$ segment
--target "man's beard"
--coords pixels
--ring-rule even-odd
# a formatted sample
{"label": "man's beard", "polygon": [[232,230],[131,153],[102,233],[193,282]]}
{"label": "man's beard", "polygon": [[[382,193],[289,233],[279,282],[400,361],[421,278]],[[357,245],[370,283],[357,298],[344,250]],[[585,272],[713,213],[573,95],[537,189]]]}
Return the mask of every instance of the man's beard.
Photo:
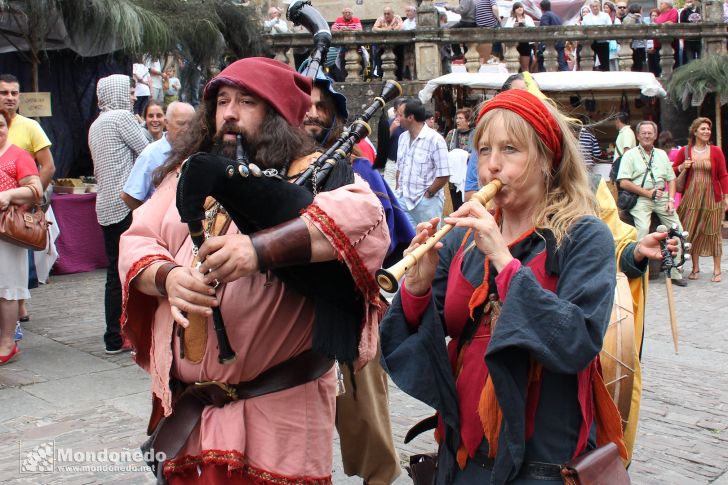
{"label": "man's beard", "polygon": [[213,144],[212,153],[221,156],[232,159],[237,159],[237,135],[235,140],[225,140],[224,136],[231,133],[236,135],[240,134],[242,137],[242,144],[243,152],[251,162],[254,158],[254,148],[256,144],[253,136],[247,133],[233,123],[225,122],[221,128],[215,135],[213,139]]}
{"label": "man's beard", "polygon": [[304,129],[315,139],[318,144],[323,143],[330,129],[324,124],[324,121],[318,118],[312,118],[306,117],[304,120]]}

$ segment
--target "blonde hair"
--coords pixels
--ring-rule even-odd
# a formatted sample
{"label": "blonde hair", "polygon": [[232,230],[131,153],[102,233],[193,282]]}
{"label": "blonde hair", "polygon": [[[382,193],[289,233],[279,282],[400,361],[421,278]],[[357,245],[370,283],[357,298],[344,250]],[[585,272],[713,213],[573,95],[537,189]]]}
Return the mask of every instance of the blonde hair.
{"label": "blonde hair", "polygon": [[508,134],[514,146],[528,150],[529,156],[526,170],[540,170],[543,175],[542,180],[545,196],[543,200],[537,204],[533,211],[533,224],[535,228],[550,229],[559,245],[567,235],[570,226],[583,216],[598,214],[598,205],[589,184],[586,168],[576,140],[567,121],[559,111],[548,103],[544,103],[560,127],[562,134],[562,156],[558,169],[554,170],[554,154],[538,136],[536,132],[528,122],[512,111],[500,108],[487,112],[478,122],[474,137],[474,147],[479,147],[482,139],[490,140],[495,130],[503,130]]}

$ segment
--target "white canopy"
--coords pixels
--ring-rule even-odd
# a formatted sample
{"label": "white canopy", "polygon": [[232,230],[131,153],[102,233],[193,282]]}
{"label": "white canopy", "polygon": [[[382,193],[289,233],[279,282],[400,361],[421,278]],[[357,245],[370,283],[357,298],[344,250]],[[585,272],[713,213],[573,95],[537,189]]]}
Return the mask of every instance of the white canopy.
{"label": "white canopy", "polygon": [[[637,72],[562,71],[538,73],[532,75],[544,93],[557,92],[620,90],[639,90],[644,96],[666,96],[666,91],[652,73]],[[431,99],[434,92],[440,85],[459,85],[479,89],[499,89],[511,74],[505,73],[452,73],[430,80],[427,84],[419,93],[419,99],[424,103],[428,103]]]}

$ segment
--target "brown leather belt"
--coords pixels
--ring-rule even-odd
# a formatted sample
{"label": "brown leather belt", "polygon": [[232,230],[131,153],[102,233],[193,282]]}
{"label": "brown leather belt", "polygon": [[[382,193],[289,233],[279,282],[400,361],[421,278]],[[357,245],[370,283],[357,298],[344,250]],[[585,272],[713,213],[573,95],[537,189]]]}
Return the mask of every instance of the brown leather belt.
{"label": "brown leather belt", "polygon": [[[232,402],[243,399],[249,399],[295,387],[317,379],[326,373],[332,366],[334,362],[311,350],[309,350],[268,369],[252,380],[233,385],[217,381],[200,382],[186,386],[175,402],[171,416],[162,418],[151,436],[141,447],[146,457],[154,457],[160,452],[164,453],[167,459],[174,458],[182,448],[200,419],[205,406],[221,407]],[[164,461],[158,462],[154,459],[147,462],[155,475],[159,484],[166,483],[163,473]]]}

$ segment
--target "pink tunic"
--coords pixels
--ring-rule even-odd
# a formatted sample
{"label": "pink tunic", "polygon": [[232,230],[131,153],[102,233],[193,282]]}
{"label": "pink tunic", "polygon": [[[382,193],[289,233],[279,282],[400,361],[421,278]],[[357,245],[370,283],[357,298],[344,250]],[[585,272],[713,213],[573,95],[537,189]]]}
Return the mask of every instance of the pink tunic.
{"label": "pink tunic", "polygon": [[[165,415],[171,414],[170,374],[183,382],[216,380],[231,383],[251,380],[265,370],[312,347],[313,304],[272,275],[266,286],[266,275],[259,273],[227,284],[218,294],[221,309],[231,343],[238,356],[234,364],[222,366],[217,360],[217,344],[211,318],[208,322],[207,352],[199,365],[180,358],[180,343],[174,332],[168,299],[143,295],[131,285],[133,278],[155,261],[169,259],[186,266],[192,262],[191,243],[186,225],[181,223],[175,204],[177,178],[171,174],[160,186],[151,199],[135,211],[132,226],[121,238],[119,268],[124,287],[123,331],[137,350],[136,362],[151,374],[153,394],[161,400]],[[177,458],[167,463],[166,474],[182,472],[197,474],[198,465],[227,465],[228,471],[241,472],[260,483],[260,476],[311,483],[328,483],[332,466],[332,443],[335,412],[335,379],[333,370],[315,381],[276,393],[231,403],[221,408],[205,407],[200,423]],[[381,264],[389,244],[389,236],[381,204],[365,183],[358,179],[355,184],[317,195],[313,204],[304,211],[303,217],[320,229],[350,269],[361,293],[365,311],[359,350],[361,366],[375,355],[378,334],[376,313],[380,302],[372,274]],[[238,232],[232,224],[228,233]]]}

